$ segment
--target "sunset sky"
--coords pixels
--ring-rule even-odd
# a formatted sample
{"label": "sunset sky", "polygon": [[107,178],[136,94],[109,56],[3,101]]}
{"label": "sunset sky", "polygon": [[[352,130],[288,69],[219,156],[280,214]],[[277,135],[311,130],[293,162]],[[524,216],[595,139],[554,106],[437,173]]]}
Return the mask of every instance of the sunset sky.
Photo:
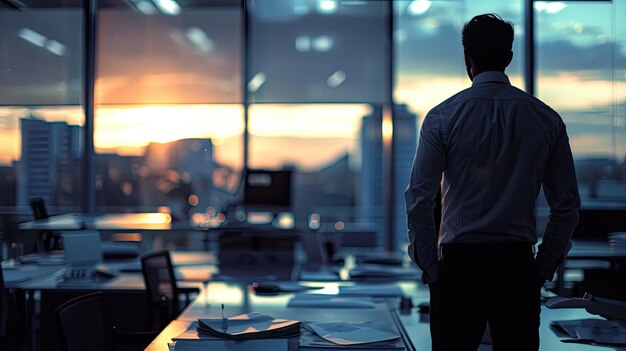
{"label": "sunset sky", "polygon": [[[146,16],[137,12],[106,9],[99,12],[95,131],[94,141],[97,152],[114,152],[126,155],[141,155],[149,142],[168,142],[184,138],[212,138],[216,161],[241,168],[242,158],[243,109],[241,104],[241,24],[238,10],[197,9],[174,16]],[[341,22],[321,14],[302,20],[284,8],[272,8],[274,2],[259,2],[255,19],[248,88],[252,102],[272,103],[250,105],[250,159],[252,166],[277,167],[287,162],[307,168],[317,168],[346,153],[356,154],[361,118],[370,112],[369,102],[385,101],[384,38],[377,39],[384,24],[375,5],[340,7]],[[615,20],[616,13],[624,13],[625,0],[593,4],[568,2],[557,11],[537,1],[537,71],[536,95],[561,113],[568,125],[572,147],[576,155],[613,153],[612,136],[615,130],[616,156],[621,159],[626,152],[626,24]],[[0,61],[0,164],[9,164],[20,155],[19,119],[31,114],[49,120],[81,125],[85,122],[80,104],[82,36],[73,28],[81,25],[81,12],[75,8],[64,11],[0,12],[0,43],[11,49]],[[397,49],[395,102],[407,104],[421,121],[427,111],[442,100],[471,84],[464,73],[460,43],[460,27],[471,15],[487,11],[486,2],[443,2],[434,2],[425,14],[405,14],[409,9],[396,4],[400,14],[395,35]],[[523,89],[521,3],[501,0],[490,2],[488,6],[516,24],[515,59],[508,71],[513,84]],[[47,51],[24,40],[26,28],[60,44]],[[346,104],[329,104],[338,100]]]}

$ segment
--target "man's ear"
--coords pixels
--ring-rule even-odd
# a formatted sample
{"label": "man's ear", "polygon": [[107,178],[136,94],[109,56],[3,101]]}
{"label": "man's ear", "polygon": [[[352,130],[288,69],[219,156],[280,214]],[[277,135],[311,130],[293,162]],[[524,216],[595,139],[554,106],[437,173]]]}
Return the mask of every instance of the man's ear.
{"label": "man's ear", "polygon": [[473,81],[473,77],[472,70],[473,63],[472,60],[467,51],[464,51],[464,57],[466,69],[467,74],[470,80]]}
{"label": "man's ear", "polygon": [[504,67],[508,67],[512,61],[513,57],[513,51],[509,51],[507,55],[506,66]]}

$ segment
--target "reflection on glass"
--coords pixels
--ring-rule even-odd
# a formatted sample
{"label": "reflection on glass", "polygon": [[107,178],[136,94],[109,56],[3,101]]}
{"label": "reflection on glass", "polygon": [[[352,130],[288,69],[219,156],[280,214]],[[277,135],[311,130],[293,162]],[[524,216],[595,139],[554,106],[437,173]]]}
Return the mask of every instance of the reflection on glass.
{"label": "reflection on glass", "polygon": [[[191,103],[241,103],[241,12],[239,8],[205,7],[179,7],[174,17],[169,5],[163,8],[159,6],[160,14],[147,15],[140,10],[135,12],[131,7],[119,7],[103,8],[98,11],[97,58],[96,102],[100,104],[168,104]],[[155,4],[176,4],[172,1],[162,1]]]}
{"label": "reflection on glass", "polygon": [[94,129],[97,204],[101,207],[114,206],[135,210],[140,207],[156,208],[160,206],[167,206],[174,217],[187,218],[192,212],[205,213],[208,209],[221,208],[232,199],[232,194],[238,185],[240,172],[243,167],[243,110],[241,105],[180,105],[176,106],[102,106],[97,109]]}
{"label": "reflection on glass", "polygon": [[0,137],[3,141],[0,145],[0,190],[3,195],[0,201],[0,206],[28,206],[32,198],[43,198],[47,206],[55,209],[59,206],[76,206],[80,204],[81,196],[81,182],[80,173],[75,171],[82,168],[83,141],[82,136],[84,119],[82,109],[77,107],[38,107],[34,108],[16,107],[0,107]]}
{"label": "reflection on glass", "polygon": [[167,230],[171,228],[172,218],[170,214],[164,213],[120,213],[118,214],[110,214],[99,216],[94,218],[94,227],[102,230],[111,229],[115,230],[119,229],[138,230]]}
{"label": "reflection on glass", "polygon": [[626,29],[618,18],[626,9],[626,1],[598,2],[578,2],[566,1],[558,8],[548,8],[549,3],[539,3],[535,5],[537,24],[537,53],[538,75],[537,86],[538,96],[558,111],[566,123],[575,160],[583,207],[590,205],[610,206],[612,202],[626,200],[626,175],[624,171],[626,150],[624,139],[626,135],[624,109],[626,105],[626,81],[623,74],[626,63]]}
{"label": "reflection on glass", "polygon": [[[251,29],[250,38],[250,75],[248,79],[248,89],[250,101],[268,103],[361,103],[382,102],[386,100],[386,73],[387,61],[386,1],[376,0],[354,2],[329,0],[322,1],[314,0],[278,1],[250,0]],[[259,84],[260,74],[263,82]]]}
{"label": "reflection on glass", "polygon": [[25,8],[23,11],[5,10],[0,6],[0,88],[0,105],[16,106],[23,105],[80,105],[82,84],[82,44],[83,40],[82,21],[82,12],[80,8],[44,9]]}
{"label": "reflection on glass", "polygon": [[465,69],[461,39],[462,26],[473,17],[485,13],[497,13],[504,19],[514,24],[515,36],[513,49],[514,55],[513,61],[506,71],[513,85],[523,89],[522,69],[523,59],[523,15],[522,10],[523,0],[511,1],[499,0],[486,2],[474,1],[394,1],[394,12],[395,18],[394,41],[396,53],[396,86],[394,90],[395,103],[407,104],[412,111],[417,112],[421,121],[430,109],[450,96],[470,86],[472,82],[468,79]]}

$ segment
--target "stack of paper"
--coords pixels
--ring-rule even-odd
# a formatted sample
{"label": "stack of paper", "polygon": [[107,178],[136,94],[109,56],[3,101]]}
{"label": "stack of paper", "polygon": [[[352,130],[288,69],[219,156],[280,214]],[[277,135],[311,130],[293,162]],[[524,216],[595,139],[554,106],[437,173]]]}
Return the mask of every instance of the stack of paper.
{"label": "stack of paper", "polygon": [[225,320],[221,319],[198,319],[198,323],[197,330],[198,334],[203,334],[214,337],[235,340],[274,338],[289,337],[300,333],[301,322],[295,320],[275,319],[269,316],[255,312],[247,314],[231,317]]}

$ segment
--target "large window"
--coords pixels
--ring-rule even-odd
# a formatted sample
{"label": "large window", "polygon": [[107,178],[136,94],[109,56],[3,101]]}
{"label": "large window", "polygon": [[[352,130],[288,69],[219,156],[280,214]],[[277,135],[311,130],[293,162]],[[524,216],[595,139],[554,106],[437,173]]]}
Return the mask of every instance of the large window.
{"label": "large window", "polygon": [[626,200],[626,140],[626,27],[621,19],[626,10],[626,1],[614,1],[558,2],[535,2],[537,37],[537,95],[560,113],[566,123],[575,160],[580,191],[583,207],[596,207],[604,208],[619,204]]}
{"label": "large window", "polygon": [[201,1],[185,7],[171,1],[169,7],[159,7],[157,2],[131,2],[125,7],[103,7],[98,10],[96,96],[94,134],[97,208],[109,211],[154,210],[159,206],[168,206],[176,217],[185,218],[192,212],[204,212],[212,208],[220,209],[231,197],[230,193],[236,188],[243,165],[243,139],[244,125],[242,101],[242,9],[239,1]]}
{"label": "large window", "polygon": [[380,202],[382,185],[380,177],[375,177],[380,171],[380,160],[382,152],[382,141],[380,137],[381,114],[369,105],[361,104],[326,105],[322,104],[294,105],[275,105],[252,105],[250,109],[250,167],[276,169],[286,168],[295,170],[293,208],[297,220],[305,222],[312,213],[319,213],[323,222],[362,223],[367,222],[374,225],[375,218],[382,218],[382,211]]}
{"label": "large window", "polygon": [[84,149],[83,133],[84,117],[81,105],[83,40],[81,3],[63,2],[64,7],[55,1],[50,1],[40,7],[0,8],[0,140],[0,207],[17,209],[21,212],[29,212],[28,205],[31,198],[44,198],[51,213],[79,210],[83,194],[80,173],[75,171],[82,168]]}
{"label": "large window", "polygon": [[[247,88],[249,100],[252,104],[249,111],[250,157],[249,164],[251,168],[286,168],[295,170],[293,208],[297,223],[306,223],[311,215],[320,217],[322,231],[339,232],[359,229],[383,233],[382,126],[382,105],[389,101],[389,20],[388,1],[358,1],[314,0],[276,1],[250,0],[249,74]],[[384,238],[379,234],[379,244]]]}
{"label": "large window", "polygon": [[292,103],[323,102],[356,103],[385,102],[387,94],[387,49],[388,37],[386,33],[388,14],[386,1],[290,0],[250,0],[251,25],[249,94],[251,102]]}
{"label": "large window", "polygon": [[[98,211],[150,211],[165,204],[178,216],[222,208],[232,199],[244,167],[294,170],[294,208],[297,224],[304,227],[311,214],[319,214],[331,232],[366,223],[381,234],[393,235],[399,249],[406,245],[404,196],[421,121],[432,107],[471,84],[465,73],[461,40],[462,26],[475,15],[493,11],[515,25],[514,59],[506,71],[514,85],[524,89],[524,0],[471,1],[467,0],[205,0],[183,1],[98,1],[95,38],[86,38],[83,3],[77,0],[49,1],[22,0],[0,2],[0,175],[1,207],[26,213],[29,199],[43,196],[54,213],[81,210],[80,204],[95,202]],[[534,1],[536,70],[535,77],[536,95],[562,114],[571,137],[584,206],[606,207],[622,205],[626,197],[626,23],[620,19],[626,11],[626,1]],[[95,40],[94,106],[85,106],[85,41]],[[86,180],[85,159],[94,166],[94,194],[82,189]],[[95,155],[86,154],[85,128],[93,125]],[[95,116],[86,124],[84,113],[93,107]]]}
{"label": "large window", "polygon": [[396,103],[407,104],[410,110],[418,114],[420,122],[430,109],[455,93],[470,86],[471,82],[467,76],[465,69],[461,39],[461,32],[464,24],[474,16],[484,13],[497,13],[505,20],[512,22],[515,32],[513,51],[515,57],[506,72],[514,85],[524,89],[522,74],[523,60],[524,23],[522,9],[523,1],[491,1],[487,2],[469,1],[394,1],[394,11],[396,22],[394,37],[396,52],[396,62],[394,98]]}

